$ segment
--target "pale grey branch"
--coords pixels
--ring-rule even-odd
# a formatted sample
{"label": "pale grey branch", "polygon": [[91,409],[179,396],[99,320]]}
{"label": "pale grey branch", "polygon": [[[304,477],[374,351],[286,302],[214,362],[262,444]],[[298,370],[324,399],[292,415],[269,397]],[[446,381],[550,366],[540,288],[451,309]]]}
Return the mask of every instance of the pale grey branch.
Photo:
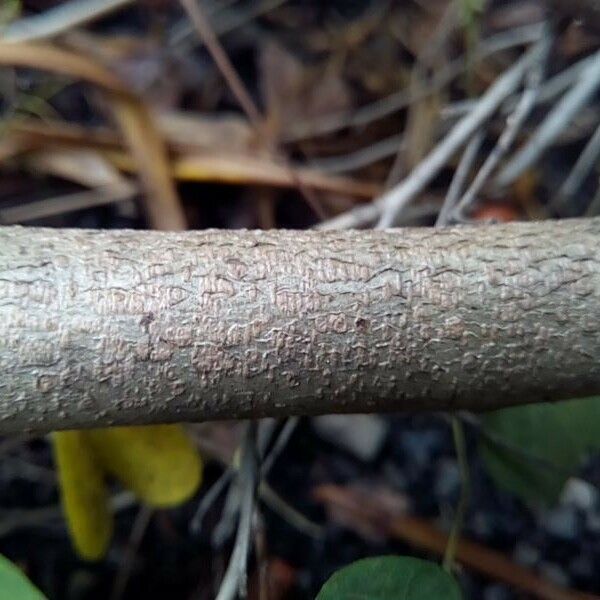
{"label": "pale grey branch", "polygon": [[488,226],[348,232],[284,231],[258,232],[212,231],[192,232],[96,231],[11,227],[0,228],[0,433],[11,433],[122,424],[352,412],[473,409],[485,410],[513,404],[600,394],[600,218]]}
{"label": "pale grey branch", "polygon": [[128,5],[133,3],[133,0],[70,0],[38,14],[27,16],[12,23],[4,28],[0,29],[0,40],[12,42],[24,42],[37,41],[57,36],[66,32],[75,27],[90,23]]}
{"label": "pale grey branch", "polygon": [[565,206],[579,191],[581,187],[594,168],[598,164],[600,157],[600,124],[591,137],[577,160],[570,173],[562,185],[557,196],[557,201],[553,204]]}
{"label": "pale grey branch", "polygon": [[477,102],[472,111],[463,117],[437,145],[413,170],[405,179],[368,206],[359,206],[344,214],[321,224],[320,228],[326,230],[342,229],[348,227],[358,227],[379,220],[376,227],[383,229],[392,226],[409,204],[435,177],[450,159],[494,113],[506,98],[518,88],[527,70],[540,59],[546,51],[547,41],[543,39],[538,42],[507,71],[497,79]]}
{"label": "pale grey branch", "polygon": [[543,38],[506,72],[495,81],[477,103],[473,110],[456,124],[447,135],[413,171],[401,182],[376,201],[381,210],[381,217],[377,225],[380,230],[393,226],[398,216],[408,203],[429,184],[454,154],[476,131],[484,123],[491,117],[505,99],[517,89],[528,69],[539,61],[541,56],[546,52],[547,40]]}
{"label": "pale grey branch", "polygon": [[571,122],[582,108],[589,102],[600,87],[600,51],[593,55],[593,60],[581,71],[578,83],[561,99],[551,111],[535,133],[519,152],[510,160],[498,175],[496,181],[497,185],[501,187],[509,185],[519,177],[524,171],[532,166]]}
{"label": "pale grey branch", "polygon": [[539,88],[543,78],[547,56],[551,48],[552,38],[549,34],[544,38],[546,45],[538,63],[533,65],[527,79],[526,87],[519,102],[512,113],[507,119],[507,124],[493,149],[487,157],[481,168],[470,185],[456,205],[457,217],[464,217],[468,209],[475,201],[479,193],[492,173],[513,144],[518,133],[533,109],[539,92]]}

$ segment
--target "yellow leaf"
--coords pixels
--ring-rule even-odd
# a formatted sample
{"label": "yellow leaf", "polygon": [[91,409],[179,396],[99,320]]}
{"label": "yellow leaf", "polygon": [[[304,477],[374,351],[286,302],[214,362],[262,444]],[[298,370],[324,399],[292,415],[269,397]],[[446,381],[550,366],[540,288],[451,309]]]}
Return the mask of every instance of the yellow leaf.
{"label": "yellow leaf", "polygon": [[187,500],[195,493],[201,483],[202,465],[199,454],[180,425],[160,425],[141,427],[120,427],[91,430],[87,433],[96,455],[105,471],[113,475],[127,488],[134,492],[139,499],[152,506],[159,507],[174,506]]}
{"label": "yellow leaf", "polygon": [[71,537],[78,553],[86,560],[97,560],[103,557],[106,552],[112,534],[113,522],[109,506],[108,495],[101,469],[95,458],[85,432],[75,431],[66,431],[53,433],[55,459],[57,464],[62,503]]}

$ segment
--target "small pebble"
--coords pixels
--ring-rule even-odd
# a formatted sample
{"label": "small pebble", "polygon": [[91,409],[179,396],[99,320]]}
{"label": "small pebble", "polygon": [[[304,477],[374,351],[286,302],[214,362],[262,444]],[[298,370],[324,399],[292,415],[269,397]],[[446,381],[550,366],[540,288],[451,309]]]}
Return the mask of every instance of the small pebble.
{"label": "small pebble", "polygon": [[430,464],[435,452],[437,452],[443,443],[443,437],[439,431],[431,430],[425,430],[423,431],[406,431],[402,433],[401,444],[408,460],[414,465],[420,468],[426,467]]}
{"label": "small pebble", "polygon": [[513,553],[514,560],[521,565],[527,567],[533,567],[539,562],[541,555],[539,550],[535,547],[525,542],[519,542],[516,546]]}
{"label": "small pebble", "polygon": [[507,588],[506,586],[499,584],[494,584],[485,588],[483,595],[483,600],[512,600],[513,596]]}
{"label": "small pebble", "polygon": [[450,497],[454,497],[460,488],[461,480],[460,471],[456,460],[447,458],[443,458],[438,462],[434,486],[434,492],[437,497],[445,499]]}
{"label": "small pebble", "polygon": [[472,518],[470,523],[472,531],[477,537],[482,538],[488,538],[492,535],[493,531],[493,527],[492,520],[488,512],[482,511],[478,511]]}
{"label": "small pebble", "polygon": [[579,525],[575,507],[570,506],[559,506],[542,514],[541,521],[542,526],[551,534],[556,537],[566,540],[574,540],[578,537],[579,531]]}
{"label": "small pebble", "polygon": [[600,513],[591,513],[587,515],[586,522],[585,526],[587,531],[593,534],[600,534]]}
{"label": "small pebble", "polygon": [[577,478],[570,478],[566,483],[560,499],[561,504],[573,506],[586,512],[592,510],[598,503],[598,492],[592,484]]}
{"label": "small pebble", "polygon": [[393,489],[406,490],[408,487],[408,481],[405,473],[396,465],[391,461],[387,461],[382,465],[382,469],[385,479]]}
{"label": "small pebble", "polygon": [[541,577],[557,585],[564,587],[568,587],[570,582],[569,576],[565,572],[560,566],[554,563],[544,562],[538,566],[538,572]]}
{"label": "small pebble", "polygon": [[365,462],[369,462],[375,459],[384,444],[389,427],[389,422],[376,415],[325,415],[312,419],[312,425],[319,437],[352,454],[357,458]]}
{"label": "small pebble", "polygon": [[570,562],[569,569],[570,573],[575,577],[586,579],[590,578],[594,575],[595,569],[594,563],[589,555],[580,555],[574,559]]}

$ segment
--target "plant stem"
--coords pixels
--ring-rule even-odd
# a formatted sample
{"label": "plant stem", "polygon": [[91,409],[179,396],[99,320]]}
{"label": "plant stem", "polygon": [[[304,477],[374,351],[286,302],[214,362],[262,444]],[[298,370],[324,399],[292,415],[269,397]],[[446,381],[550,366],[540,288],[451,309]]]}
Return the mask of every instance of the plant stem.
{"label": "plant stem", "polygon": [[452,416],[452,427],[453,439],[459,467],[461,478],[461,487],[459,499],[443,560],[443,568],[450,573],[453,570],[457,547],[463,528],[470,497],[470,476],[467,452],[463,425],[457,416]]}

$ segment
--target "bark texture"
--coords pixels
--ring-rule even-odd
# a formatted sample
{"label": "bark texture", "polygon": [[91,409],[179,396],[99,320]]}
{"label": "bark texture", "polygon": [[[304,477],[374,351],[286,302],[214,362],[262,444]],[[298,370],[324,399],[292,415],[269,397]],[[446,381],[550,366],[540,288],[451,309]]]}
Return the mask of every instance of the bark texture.
{"label": "bark texture", "polygon": [[210,231],[181,233],[0,228],[0,433],[120,424],[327,413],[469,408],[477,410],[600,393],[600,219],[455,228],[346,232],[252,232]]}

